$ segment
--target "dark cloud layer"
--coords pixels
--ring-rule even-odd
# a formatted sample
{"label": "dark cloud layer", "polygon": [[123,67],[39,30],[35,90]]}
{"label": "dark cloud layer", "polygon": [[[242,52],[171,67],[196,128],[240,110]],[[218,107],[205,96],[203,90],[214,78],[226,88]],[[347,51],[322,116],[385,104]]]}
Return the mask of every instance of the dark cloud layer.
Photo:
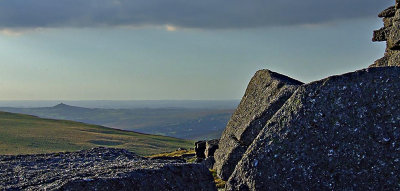
{"label": "dark cloud layer", "polygon": [[137,25],[170,25],[191,28],[244,28],[289,25],[321,23],[335,20],[375,16],[380,11],[394,2],[384,0],[0,0],[0,28],[25,28],[48,27],[83,27]]}

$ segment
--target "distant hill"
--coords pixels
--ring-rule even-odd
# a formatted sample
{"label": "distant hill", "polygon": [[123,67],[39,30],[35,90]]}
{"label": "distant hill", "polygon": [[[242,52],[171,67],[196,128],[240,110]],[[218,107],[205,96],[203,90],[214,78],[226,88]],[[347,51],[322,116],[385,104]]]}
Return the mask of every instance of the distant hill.
{"label": "distant hill", "polygon": [[[141,155],[148,155],[176,150],[178,148],[192,148],[194,142],[170,137],[144,134],[120,130],[76,122],[61,120],[44,119],[28,115],[0,112],[0,154],[26,154],[45,153],[65,151],[74,151],[102,146],[107,147],[124,148]],[[58,105],[55,109],[65,107],[65,105]]]}
{"label": "distant hill", "polygon": [[50,107],[60,103],[61,102],[66,104],[71,105],[88,108],[120,109],[126,109],[149,108],[157,109],[160,108],[181,108],[204,109],[235,109],[241,100],[236,100],[57,100],[59,101],[53,100],[20,100],[10,101],[4,100],[0,100],[0,106],[3,107],[28,108],[43,107]]}
{"label": "distant hill", "polygon": [[45,118],[69,120],[99,125],[144,133],[162,135],[192,140],[209,139],[219,138],[233,112],[233,109],[207,109],[185,108],[156,108],[116,109],[88,108],[72,106],[62,103],[52,107],[28,108],[21,108],[1,107],[0,111],[33,115]]}

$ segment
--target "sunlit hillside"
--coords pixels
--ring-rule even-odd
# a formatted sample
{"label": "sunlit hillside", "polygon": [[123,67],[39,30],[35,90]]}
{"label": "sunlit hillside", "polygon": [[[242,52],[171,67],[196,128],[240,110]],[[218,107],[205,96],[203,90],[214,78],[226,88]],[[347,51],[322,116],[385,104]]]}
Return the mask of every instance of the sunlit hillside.
{"label": "sunlit hillside", "polygon": [[101,146],[106,147],[124,148],[141,155],[147,155],[176,150],[178,148],[190,148],[194,145],[192,141],[162,136],[151,135],[113,129],[100,126],[62,120],[56,120],[44,119],[28,115],[0,112],[0,154],[21,154],[44,153],[66,151],[73,151]]}

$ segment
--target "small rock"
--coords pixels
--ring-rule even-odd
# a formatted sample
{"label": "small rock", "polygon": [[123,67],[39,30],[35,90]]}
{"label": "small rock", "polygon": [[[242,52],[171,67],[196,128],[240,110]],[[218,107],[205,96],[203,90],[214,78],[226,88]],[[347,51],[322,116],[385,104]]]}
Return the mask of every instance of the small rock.
{"label": "small rock", "polygon": [[206,141],[199,141],[195,143],[195,150],[196,156],[198,159],[202,159],[206,158],[205,154],[206,146]]}
{"label": "small rock", "polygon": [[395,6],[392,6],[388,8],[381,12],[378,16],[381,17],[391,17],[395,16],[396,11]]}
{"label": "small rock", "polygon": [[205,156],[206,158],[213,157],[215,152],[218,148],[219,140],[217,139],[213,140],[211,140],[206,142]]}

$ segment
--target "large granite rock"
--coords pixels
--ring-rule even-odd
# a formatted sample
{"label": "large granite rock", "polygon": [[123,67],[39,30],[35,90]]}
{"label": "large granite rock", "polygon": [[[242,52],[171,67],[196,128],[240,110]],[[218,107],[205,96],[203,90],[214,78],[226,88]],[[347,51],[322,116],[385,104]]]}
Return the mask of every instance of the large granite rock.
{"label": "large granite rock", "polygon": [[202,190],[206,191],[211,190],[216,190],[212,175],[204,165],[196,164],[189,164],[178,161],[149,160],[138,156],[125,150],[117,149],[95,148],[97,149],[86,150],[78,152],[35,155],[7,156],[0,156],[0,190],[141,190],[145,191],[152,190]]}
{"label": "large granite rock", "polygon": [[277,113],[270,120],[250,147],[235,169],[227,184],[227,190],[400,190],[400,67],[382,67],[378,68],[371,68],[325,79],[301,86]]}
{"label": "large granite rock", "polygon": [[388,8],[381,12],[378,16],[383,18],[384,25],[381,29],[374,31],[373,37],[372,41],[386,41],[387,47],[383,58],[379,59],[373,64],[369,67],[375,67],[396,66],[400,66],[400,10],[399,3],[400,2],[396,1],[396,5]]}
{"label": "large granite rock", "polygon": [[216,162],[214,167],[217,171],[219,177],[224,180],[227,180],[233,171],[236,165],[242,157],[247,148],[253,141],[265,124],[302,83],[283,75],[267,70],[259,70],[251,80],[248,86],[245,94],[240,104],[228,123],[219,142],[219,148],[215,153],[215,160]]}

